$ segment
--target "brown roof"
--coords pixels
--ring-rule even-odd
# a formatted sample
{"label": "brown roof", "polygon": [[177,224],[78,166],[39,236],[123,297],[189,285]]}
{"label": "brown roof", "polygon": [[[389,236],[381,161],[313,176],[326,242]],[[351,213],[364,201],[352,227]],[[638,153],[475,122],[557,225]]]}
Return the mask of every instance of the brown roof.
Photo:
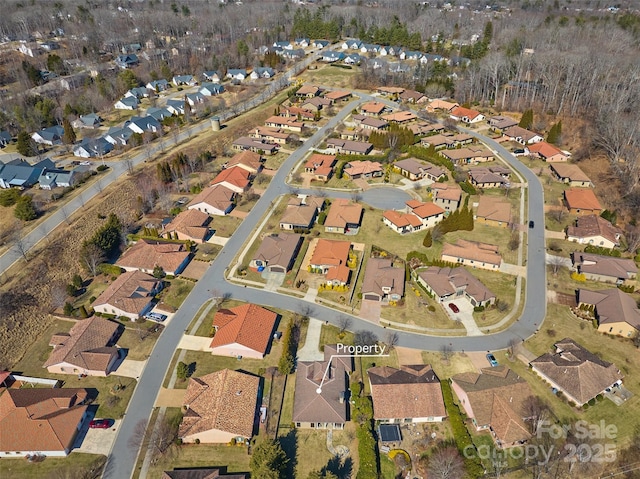
{"label": "brown roof", "polygon": [[221,211],[226,211],[231,206],[236,195],[236,193],[225,186],[220,185],[204,188],[188,205],[188,207],[203,203]]}
{"label": "brown roof", "polygon": [[487,148],[482,146],[475,147],[466,147],[458,149],[447,150],[441,152],[442,155],[453,161],[464,159],[483,158],[488,158],[493,157],[493,153]]}
{"label": "brown roof", "polygon": [[524,420],[529,414],[526,408],[527,399],[532,396],[532,392],[527,382],[510,369],[502,365],[495,367],[482,369],[481,374],[475,373],[464,373],[453,376],[452,381],[458,385],[467,394],[470,406],[475,416],[476,424],[480,425],[490,425],[499,440],[503,443],[509,444],[514,442],[528,439],[530,434]]}
{"label": "brown roof", "polygon": [[470,241],[462,239],[458,239],[455,244],[444,243],[441,255],[446,255],[454,257],[477,261],[491,264],[500,265],[502,260],[497,246],[485,243]]}
{"label": "brown roof", "polygon": [[216,333],[211,343],[212,348],[233,344],[239,344],[264,354],[266,353],[278,315],[271,311],[254,304],[246,304],[230,309],[220,309],[214,316],[213,323]]}
{"label": "brown roof", "polygon": [[382,171],[382,167],[380,163],[367,160],[362,161],[355,161],[347,164],[350,166],[345,166],[343,171],[349,175],[349,176],[353,176],[365,174],[370,174],[375,172]]}
{"label": "brown roof", "polygon": [[29,388],[27,389],[5,389],[0,395],[0,449],[4,451],[19,451],[25,453],[43,451],[61,451],[70,450],[78,430],[78,426],[89,406],[81,404],[87,399],[88,393],[86,389],[66,388]]}
{"label": "brown roof", "polygon": [[607,220],[597,215],[585,215],[577,218],[575,226],[567,226],[567,236],[579,238],[585,238],[595,236],[602,236],[618,246],[619,242],[619,239],[622,234],[621,230],[614,226]]}
{"label": "brown roof", "polygon": [[511,213],[511,203],[503,201],[497,198],[484,195],[480,197],[476,213],[476,216],[488,220],[496,221],[506,223],[510,223],[512,218]]}
{"label": "brown roof", "polygon": [[152,276],[141,271],[129,271],[123,273],[114,281],[107,288],[92,304],[93,308],[100,305],[110,305],[132,314],[139,314],[149,303],[152,299],[153,291],[158,289],[160,281]]}
{"label": "brown roof", "polygon": [[270,143],[263,139],[251,137],[240,137],[233,141],[233,146],[238,146],[243,148],[254,148],[258,150],[273,152],[277,150],[278,146],[274,144]]}
{"label": "brown roof", "polygon": [[578,289],[578,303],[583,303],[590,304],[595,306],[596,314],[599,324],[625,322],[640,332],[640,311],[637,306],[635,299],[631,296],[617,288],[607,290],[593,291],[582,289]]}
{"label": "brown roof", "polygon": [[456,185],[454,186],[445,184],[435,183],[431,185],[431,187],[434,195],[434,199],[439,199],[456,201],[460,201],[462,193],[462,191],[460,187]]}
{"label": "brown roof", "polygon": [[[528,142],[537,136],[542,136],[537,133],[523,128],[517,125],[515,125],[505,129],[504,132],[505,135],[512,138],[521,138],[523,141]],[[528,151],[532,151],[530,146]]]}
{"label": "brown roof", "polygon": [[[259,154],[249,150],[244,150],[236,154],[229,160],[227,164],[227,168],[231,168],[237,166],[243,165],[252,169],[256,171],[259,170],[262,165],[262,156]],[[262,127],[258,130],[267,129],[266,127]],[[289,136],[288,134],[285,136]]]}
{"label": "brown roof", "polygon": [[190,253],[185,249],[184,244],[172,243],[167,243],[160,241],[141,239],[122,254],[115,264],[125,268],[132,268],[149,270],[153,270],[155,266],[160,266],[166,272],[170,274],[181,266]]}
{"label": "brown roof", "polygon": [[[362,285],[361,289],[363,295],[369,293],[374,293],[382,296],[386,294],[397,294],[401,296],[404,294],[405,278],[405,272],[404,267],[394,267],[393,263],[390,259],[382,258],[370,258],[367,263]],[[389,288],[388,292],[383,291],[383,288]]]}
{"label": "brown roof", "polygon": [[204,241],[210,229],[206,226],[210,221],[209,215],[195,209],[188,209],[178,214],[171,222],[164,227],[163,232],[168,233],[176,232]]}
{"label": "brown roof", "polygon": [[373,145],[371,143],[365,142],[348,140],[333,138],[329,138],[326,143],[328,147],[333,148],[339,148],[345,150],[352,151],[361,154],[367,154],[368,151],[370,151]]}
{"label": "brown roof", "polygon": [[332,202],[325,221],[325,227],[333,227],[344,228],[348,225],[356,224],[360,224],[363,212],[363,207],[357,203],[353,203],[349,200],[345,199],[336,199]]}
{"label": "brown roof", "polygon": [[367,370],[370,384],[374,410],[374,416],[376,420],[414,418],[442,417],[447,416],[439,379],[429,365],[401,365],[399,369],[387,366],[377,366]]}
{"label": "brown roof", "polygon": [[377,129],[382,128],[388,126],[388,122],[387,121],[372,117],[366,116],[360,121],[360,125],[370,126]]}
{"label": "brown roof", "polygon": [[327,98],[333,100],[337,100],[341,99],[346,98],[352,95],[353,94],[349,91],[343,91],[335,90],[337,91],[332,91],[325,94],[325,98]]}
{"label": "brown roof", "polygon": [[464,290],[466,294],[474,299],[478,302],[483,302],[495,298],[495,294],[490,290],[477,278],[464,267],[448,268],[449,267],[440,268],[436,266],[432,266],[419,273],[419,277],[427,283],[438,297],[445,297],[453,295],[460,290]]}
{"label": "brown roof", "polygon": [[223,170],[209,183],[213,186],[217,184],[226,183],[241,189],[244,189],[248,187],[251,181],[251,173],[245,169],[238,166],[234,166]]}
{"label": "brown roof", "polygon": [[109,364],[114,354],[117,354],[117,348],[108,346],[118,330],[119,324],[100,317],[92,317],[87,319],[78,321],[71,329],[67,338],[61,343],[61,335],[54,335],[53,350],[43,366],[45,368],[63,363],[68,363],[83,369],[94,371],[106,371]]}
{"label": "brown roof", "polygon": [[473,119],[480,115],[481,113],[475,110],[462,107],[459,106],[454,108],[451,111],[451,115],[459,118],[466,117],[470,119]]}
{"label": "brown roof", "polygon": [[398,111],[382,116],[383,119],[390,122],[397,122],[399,123],[414,120],[418,118],[416,114],[410,111]]}
{"label": "brown roof", "polygon": [[397,94],[402,93],[406,90],[405,89],[401,87],[385,86],[381,86],[376,89],[380,92],[388,94]]}
{"label": "brown roof", "polygon": [[582,405],[624,377],[614,365],[603,360],[582,347],[569,337],[555,343],[556,351],[553,353],[546,353],[532,361],[530,365],[554,382],[558,386],[578,401]]}
{"label": "brown roof", "polygon": [[501,175],[493,172],[487,168],[471,168],[468,173],[473,182],[480,184],[491,184],[496,183],[501,184],[506,182],[505,178]]}
{"label": "brown roof", "polygon": [[268,266],[272,266],[276,265],[288,269],[292,259],[298,248],[302,238],[299,234],[281,233],[279,234],[266,236],[262,241],[254,256],[254,259],[266,262]]}
{"label": "brown roof", "polygon": [[321,97],[313,97],[302,102],[301,108],[303,108],[304,110],[305,105],[311,105],[317,108],[320,107],[326,106],[330,106],[333,102],[329,99]]}
{"label": "brown roof", "polygon": [[508,127],[517,125],[519,123],[515,119],[505,116],[494,116],[489,119],[490,124],[494,127],[500,129],[508,128]]}
{"label": "brown roof", "polygon": [[246,474],[239,473],[229,474],[225,474],[221,472],[221,469],[217,468],[210,468],[204,469],[198,468],[196,469],[181,469],[170,471],[163,471],[163,475],[161,479],[236,479],[246,479]]}
{"label": "brown roof", "polygon": [[405,90],[398,96],[403,100],[418,101],[426,97],[423,93],[413,90]]}
{"label": "brown roof", "polygon": [[330,240],[321,238],[317,242],[310,260],[310,265],[318,265],[337,266],[344,265],[348,262],[349,254],[351,247],[351,242],[349,241]]}
{"label": "brown roof", "polygon": [[219,430],[247,438],[252,437],[258,397],[260,378],[238,371],[225,369],[197,378],[191,378],[189,382],[183,403],[187,410],[180,425],[178,433],[179,437],[185,437],[211,430]]}
{"label": "brown roof", "polygon": [[446,101],[444,100],[436,99],[429,103],[428,108],[431,109],[441,109],[449,111],[459,106],[458,103]]}
{"label": "brown roof", "polygon": [[379,114],[387,107],[384,103],[373,101],[365,103],[361,107],[361,111],[369,113]]}
{"label": "brown roof", "polygon": [[569,181],[590,182],[590,178],[580,169],[580,167],[574,164],[560,163],[555,163],[550,165],[550,168],[562,179],[568,179]]}
{"label": "brown roof", "polygon": [[306,228],[311,225],[317,213],[317,207],[314,205],[299,204],[297,205],[288,205],[283,215],[280,220],[280,224],[289,224]]}
{"label": "brown roof", "polygon": [[579,273],[588,273],[601,275],[624,279],[631,279],[636,277],[638,269],[635,262],[631,259],[617,258],[609,256],[599,255],[577,251],[572,254],[573,265],[577,266]]}
{"label": "brown roof", "polygon": [[301,128],[304,126],[304,122],[299,122],[294,118],[285,117],[279,116],[272,116],[265,120],[265,124],[270,124],[280,125],[284,127]]}
{"label": "brown roof", "polygon": [[388,210],[383,213],[383,216],[393,224],[400,228],[408,226],[413,226],[415,227],[422,226],[422,221],[418,217],[413,214],[404,213],[393,210]]}
{"label": "brown roof", "polygon": [[429,163],[419,161],[415,158],[405,158],[407,159],[400,160],[394,163],[393,166],[410,173],[416,175],[428,174],[436,178],[438,178],[445,175],[445,171],[442,169]]}
{"label": "brown roof", "polygon": [[407,204],[411,209],[413,214],[423,219],[442,214],[446,211],[445,210],[431,202],[422,203],[424,202],[408,200]]}
{"label": "brown roof", "polygon": [[311,94],[316,95],[321,91],[320,88],[314,85],[303,85],[297,90],[296,94],[303,95],[307,95]]}
{"label": "brown roof", "polygon": [[528,148],[530,153],[535,153],[544,158],[549,158],[558,154],[565,155],[561,150],[554,146],[544,141],[532,144]]}
{"label": "brown roof", "polygon": [[[337,353],[334,345],[325,345],[324,354],[324,361],[307,362],[303,361],[298,362],[296,375],[293,417],[293,422],[318,422],[343,423],[348,420],[348,396],[346,392],[348,388],[348,382],[347,373],[352,371],[352,358],[331,358],[332,355]],[[322,391],[320,394],[316,391],[322,382]],[[327,371],[324,382],[321,381]],[[341,403],[341,394],[344,399]]]}
{"label": "brown roof", "polygon": [[593,191],[589,189],[575,188],[571,188],[564,191],[565,200],[570,209],[577,209],[586,210],[601,211],[602,207],[599,202]]}

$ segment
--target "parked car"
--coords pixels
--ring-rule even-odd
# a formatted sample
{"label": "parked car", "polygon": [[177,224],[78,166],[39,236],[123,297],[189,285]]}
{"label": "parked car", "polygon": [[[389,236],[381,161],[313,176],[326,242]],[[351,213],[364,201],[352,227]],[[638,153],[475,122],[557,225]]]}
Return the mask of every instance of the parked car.
{"label": "parked car", "polygon": [[145,315],[145,318],[150,320],[162,322],[167,319],[166,315],[154,312],[150,312]]}
{"label": "parked car", "polygon": [[89,428],[91,428],[108,429],[111,425],[113,420],[109,419],[93,419],[89,424]]}
{"label": "parked car", "polygon": [[459,313],[459,308],[453,303],[448,303],[448,307],[454,312],[452,313]]}
{"label": "parked car", "polygon": [[494,355],[490,353],[486,355],[486,357],[491,366],[491,367],[495,367],[499,365],[499,364]]}
{"label": "parked car", "polygon": [[534,225],[534,221],[532,220],[530,220],[528,225],[530,229],[533,229],[535,224]]}

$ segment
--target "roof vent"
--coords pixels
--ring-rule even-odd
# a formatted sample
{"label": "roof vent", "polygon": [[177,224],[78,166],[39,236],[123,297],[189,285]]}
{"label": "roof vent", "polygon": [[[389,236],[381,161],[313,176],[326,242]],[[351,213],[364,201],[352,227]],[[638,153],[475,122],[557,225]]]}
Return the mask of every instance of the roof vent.
{"label": "roof vent", "polygon": [[236,396],[240,396],[242,394],[242,390],[239,390],[235,392]]}

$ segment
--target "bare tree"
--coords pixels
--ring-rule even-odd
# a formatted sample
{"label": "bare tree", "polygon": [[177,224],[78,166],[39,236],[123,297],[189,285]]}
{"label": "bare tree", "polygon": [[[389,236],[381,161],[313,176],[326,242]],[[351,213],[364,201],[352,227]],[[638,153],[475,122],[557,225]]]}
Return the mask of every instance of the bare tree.
{"label": "bare tree", "polygon": [[440,348],[441,357],[443,361],[448,362],[451,357],[453,353],[453,350],[451,345],[446,343],[443,343]]}
{"label": "bare tree", "polygon": [[429,458],[427,467],[428,477],[440,479],[460,479],[465,475],[464,462],[456,447],[452,446],[445,446],[437,449]]}
{"label": "bare tree", "polygon": [[399,340],[399,336],[397,332],[393,331],[388,331],[386,332],[384,342],[387,346],[389,351],[393,350],[397,344]]}
{"label": "bare tree", "polygon": [[350,316],[342,315],[340,315],[338,319],[338,325],[340,329],[340,333],[344,333],[345,331],[349,329],[352,323],[352,320]]}
{"label": "bare tree", "polygon": [[444,235],[441,228],[437,226],[435,226],[431,231],[432,241],[436,242],[440,242],[442,239]]}
{"label": "bare tree", "polygon": [[90,274],[95,277],[98,273],[99,265],[106,261],[106,256],[104,252],[100,247],[93,243],[87,243],[82,249],[80,260],[82,266],[87,269]]}
{"label": "bare tree", "polygon": [[565,266],[564,263],[564,258],[561,257],[556,255],[550,255],[548,261],[552,274],[555,276],[559,273],[560,269]]}
{"label": "bare tree", "polygon": [[362,195],[360,191],[353,191],[351,195],[351,200],[356,203],[362,200]]}
{"label": "bare tree", "polygon": [[355,332],[354,337],[354,344],[358,346],[369,346],[374,345],[378,342],[378,338],[373,332],[365,330],[360,330]]}
{"label": "bare tree", "polygon": [[640,247],[640,227],[628,225],[626,229],[624,236],[626,243],[626,251],[631,253],[635,253]]}
{"label": "bare tree", "polygon": [[29,258],[27,254],[28,252],[28,248],[25,241],[21,235],[21,231],[18,231],[14,238],[13,244],[16,250],[21,256],[25,262],[29,262]]}
{"label": "bare tree", "polygon": [[124,161],[125,166],[129,175],[133,175],[134,170],[134,166],[133,161],[131,158],[127,157]]}

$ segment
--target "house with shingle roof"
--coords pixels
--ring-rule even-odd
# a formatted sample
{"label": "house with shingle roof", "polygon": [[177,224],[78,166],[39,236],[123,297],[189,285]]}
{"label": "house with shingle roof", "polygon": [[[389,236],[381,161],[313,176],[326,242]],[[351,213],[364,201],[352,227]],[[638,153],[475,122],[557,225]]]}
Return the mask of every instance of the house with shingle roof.
{"label": "house with shingle roof", "polygon": [[79,388],[34,388],[18,389],[10,388],[0,392],[0,458],[23,458],[28,454],[55,457],[66,457],[72,449],[78,433],[88,419],[88,390]]}
{"label": "house with shingle roof", "polygon": [[103,137],[96,138],[85,138],[77,145],[73,149],[74,156],[82,157],[84,158],[99,157],[109,154],[113,149],[114,145]]}
{"label": "house with shingle roof", "polygon": [[251,184],[252,173],[246,169],[239,166],[234,166],[229,168],[224,169],[210,182],[210,186],[215,186],[219,185],[227,188],[239,194],[240,194],[248,190]]}
{"label": "house with shingle roof", "polygon": [[296,96],[301,97],[312,98],[319,95],[322,90],[318,87],[314,85],[302,85],[296,92]]}
{"label": "house with shingle roof", "polygon": [[442,248],[441,259],[445,261],[483,269],[498,270],[501,264],[502,260],[501,256],[498,252],[498,246],[485,243],[459,239],[453,244],[445,243]]}
{"label": "house with shingle roof", "polygon": [[50,127],[40,130],[32,134],[31,138],[37,143],[44,144],[51,146],[61,144],[64,133],[63,126],[55,125]]}
{"label": "house with shingle roof", "polygon": [[564,201],[570,213],[578,215],[599,215],[603,209],[593,191],[589,189],[575,188],[571,188],[564,191]]}
{"label": "house with shingle roof", "polygon": [[450,118],[454,120],[459,121],[470,124],[479,122],[484,120],[485,117],[479,112],[475,110],[458,106],[453,108],[450,112]]}
{"label": "house with shingle roof", "polygon": [[455,268],[431,266],[425,270],[418,273],[417,281],[431,294],[441,303],[455,298],[464,295],[474,307],[479,306],[486,306],[495,303],[496,297],[494,293],[490,290],[478,279],[470,273],[467,269],[460,267]]}
{"label": "house with shingle roof", "polygon": [[399,99],[407,102],[416,104],[420,104],[424,103],[428,101],[428,97],[422,93],[414,90],[405,90],[399,94]]}
{"label": "house with shingle roof", "polygon": [[543,136],[535,132],[528,130],[517,125],[515,125],[504,129],[503,134],[508,138],[513,141],[515,141],[524,145],[530,145],[544,141],[543,140]]}
{"label": "house with shingle roof", "polygon": [[[324,361],[299,361],[297,365],[293,412],[293,421],[296,428],[331,429],[344,429],[345,423],[350,420],[349,409],[349,376],[353,370],[353,361],[351,357],[335,357],[337,350],[335,345],[324,345]],[[322,386],[320,392],[317,391]]]}
{"label": "house with shingle roof", "polygon": [[130,96],[128,97],[124,97],[117,101],[114,105],[114,109],[129,110],[133,110],[137,109],[139,104],[139,100],[134,96]]}
{"label": "house with shingle roof", "polygon": [[349,91],[343,90],[333,90],[335,91],[330,91],[325,94],[324,97],[335,102],[340,101],[344,101],[351,98],[353,94]]}
{"label": "house with shingle roof", "polygon": [[286,144],[293,136],[289,133],[288,133],[281,129],[269,127],[262,126],[258,126],[250,133],[250,137],[254,138],[271,143],[282,145]]}
{"label": "house with shingle roof", "polygon": [[635,263],[632,259],[619,258],[576,251],[571,254],[572,265],[579,274],[584,274],[588,280],[619,284],[628,284],[636,279],[638,269]]}
{"label": "house with shingle roof", "polygon": [[172,78],[172,83],[176,86],[186,85],[189,86],[194,86],[198,83],[196,79],[193,75],[188,74],[186,75],[177,75]]}
{"label": "house with shingle roof", "polygon": [[102,119],[97,113],[91,113],[86,115],[80,115],[79,118],[73,121],[72,126],[75,128],[83,128],[94,129],[100,126]]}
{"label": "house with shingle roof", "polygon": [[22,159],[17,158],[6,163],[0,162],[0,188],[22,187],[25,188],[30,187],[37,183],[42,174],[48,170],[55,170],[55,164],[48,157],[33,165]]}
{"label": "house with shingle roof", "polygon": [[479,188],[500,188],[505,186],[508,181],[504,175],[493,171],[489,168],[473,168],[468,171],[469,182],[473,185]]}
{"label": "house with shingle roof", "polygon": [[544,141],[538,141],[528,147],[528,150],[531,155],[542,159],[547,162],[551,163],[556,162],[565,162],[569,159],[569,155],[558,148]]}
{"label": "house with shingle roof", "polygon": [[461,188],[457,185],[450,185],[443,183],[435,183],[431,185],[433,200],[434,203],[447,211],[455,211],[460,205],[462,194]]}
{"label": "house with shingle roof", "polygon": [[597,215],[588,215],[586,216],[581,216],[576,219],[575,225],[569,225],[566,230],[566,234],[567,240],[583,244],[589,244],[611,249],[620,245],[620,239],[622,236],[622,231],[607,220]]}
{"label": "house with shingle roof", "polygon": [[313,174],[313,179],[326,182],[331,178],[336,161],[336,156],[316,153],[313,153],[307,160],[304,166],[305,172]]}
{"label": "house with shingle roof", "polygon": [[322,97],[313,97],[302,102],[300,108],[310,111],[316,112],[322,110],[326,107],[330,107],[332,105],[332,101],[330,99]]}
{"label": "house with shingle roof", "polygon": [[387,423],[409,423],[442,422],[447,416],[440,381],[430,365],[400,365],[400,369],[388,366],[378,366],[367,369],[373,406],[373,416],[376,421]]}
{"label": "house with shingle roof", "polygon": [[318,213],[317,206],[297,201],[292,204],[288,204],[280,220],[280,228],[287,230],[308,230],[312,228]]}
{"label": "house with shingle roof", "polygon": [[291,270],[300,249],[302,242],[302,238],[300,234],[284,233],[269,235],[263,238],[259,247],[250,263],[250,267],[254,268],[261,272],[263,268],[271,272],[276,272],[285,273]]}
{"label": "house with shingle roof", "polygon": [[368,155],[373,148],[373,144],[366,142],[329,138],[326,142],[328,148],[334,149],[336,153],[343,154],[364,155]]}
{"label": "house with shingle roof", "polygon": [[278,314],[255,304],[243,304],[243,305],[228,309],[219,309],[214,316],[212,325],[215,331],[210,347],[213,355],[262,359],[268,352],[275,326],[278,319]]}
{"label": "house with shingle roof", "polygon": [[360,205],[349,200],[337,198],[333,201],[330,207],[324,224],[325,232],[339,233],[344,234],[356,234],[361,224],[364,208]]}
{"label": "house with shingle roof", "polygon": [[348,264],[352,246],[350,241],[331,240],[322,238],[317,240],[309,261],[310,272],[325,275],[325,279],[328,284],[335,285],[345,285],[349,282],[350,272]]}
{"label": "house with shingle roof", "polygon": [[640,311],[634,298],[618,288],[598,291],[592,291],[584,289],[579,289],[577,295],[578,306],[586,305],[590,306],[594,306],[594,316],[598,323],[598,331],[607,334],[629,338],[638,336],[640,329]]}
{"label": "house with shingle roof", "polygon": [[468,147],[453,149],[449,149],[440,151],[440,155],[443,156],[451,161],[455,164],[459,165],[472,164],[472,163],[476,164],[482,162],[486,162],[494,160],[494,154],[487,148],[483,146],[472,146]]}
{"label": "house with shingle roof", "polygon": [[277,129],[283,129],[292,131],[297,132],[301,132],[304,126],[303,122],[297,120],[296,118],[280,116],[272,116],[265,121],[265,126],[270,127]]}
{"label": "house with shingle roof", "polygon": [[128,271],[141,271],[145,273],[152,274],[156,266],[161,267],[165,274],[174,276],[180,274],[189,262],[191,258],[190,252],[186,249],[184,244],[169,243],[158,240],[141,239],[124,252],[116,262],[116,265]]}
{"label": "house with shingle roof", "polygon": [[263,139],[259,139],[252,137],[240,137],[233,141],[232,146],[233,150],[241,151],[248,150],[258,154],[272,155],[278,153],[278,145],[267,141]]}
{"label": "house with shingle roof", "polygon": [[431,202],[423,202],[416,200],[408,200],[406,203],[409,211],[420,219],[424,227],[427,228],[433,227],[444,219],[445,210]]}
{"label": "house with shingle roof", "polygon": [[507,201],[503,201],[499,198],[483,195],[481,195],[479,199],[478,204],[474,218],[478,223],[494,226],[506,228],[510,225],[512,221],[511,204]]}
{"label": "house with shingle roof", "polygon": [[139,271],[127,271],[116,278],[98,298],[93,302],[91,306],[96,312],[105,314],[114,315],[118,317],[126,317],[134,321],[143,316],[153,307],[154,296],[163,289],[163,282],[146,273]]}
{"label": "house with shingle roof", "polygon": [[432,181],[437,181],[446,176],[445,170],[429,163],[420,161],[414,157],[396,161],[393,165],[395,171],[408,178],[409,180],[414,181],[420,180],[426,178]]}
{"label": "house with shingle roof", "polygon": [[354,114],[353,119],[356,124],[359,124],[362,129],[369,130],[381,131],[386,129],[389,125],[388,121],[368,116],[364,116],[362,119],[356,118],[358,116]]}
{"label": "house with shingle roof", "polygon": [[225,168],[238,167],[244,169],[254,176],[261,171],[263,166],[263,157],[259,154],[249,150],[245,150],[236,154],[225,164]]}
{"label": "house with shingle roof", "polygon": [[459,104],[455,102],[452,102],[440,99],[435,99],[429,103],[426,109],[431,112],[438,110],[450,112],[455,108],[459,107]]}
{"label": "house with shingle roof", "polygon": [[208,226],[211,221],[211,217],[207,214],[196,209],[188,209],[181,212],[167,224],[163,227],[161,235],[167,235],[168,238],[184,241],[188,240],[197,243],[204,243],[210,234],[210,229]]}
{"label": "house with shingle roof", "polygon": [[501,132],[510,127],[518,125],[518,121],[510,117],[498,115],[493,117],[489,118],[488,122],[491,128],[497,130]]}
{"label": "house with shingle roof", "polygon": [[385,104],[381,102],[371,101],[360,106],[360,111],[365,115],[380,115],[385,112],[390,111],[390,108]]}
{"label": "house with shingle roof", "polygon": [[388,210],[383,212],[383,223],[399,234],[411,233],[423,230],[424,226],[420,218],[411,213],[405,213],[400,211]]}
{"label": "house with shingle roof", "polygon": [[407,123],[412,122],[418,119],[418,116],[414,113],[410,111],[396,111],[388,114],[382,115],[382,119],[391,123],[392,122],[398,124],[403,124]]}
{"label": "house with shingle roof", "polygon": [[225,90],[223,85],[211,82],[207,82],[202,84],[200,88],[198,89],[198,93],[204,96],[214,96],[222,94]]}
{"label": "house with shingle roof", "polygon": [[178,430],[178,435],[184,443],[227,444],[235,440],[243,443],[251,439],[255,432],[255,419],[260,398],[260,386],[261,378],[239,371],[225,369],[197,378],[190,378],[183,401],[183,407],[187,410],[184,414]]}
{"label": "house with shingle roof", "polygon": [[560,164],[551,164],[550,169],[554,176],[560,181],[567,184],[572,187],[593,187],[593,184],[590,179],[580,168],[580,167],[574,164],[558,163]]}
{"label": "house with shingle roof", "polygon": [[381,164],[378,162],[365,160],[363,161],[355,161],[344,164],[343,175],[347,178],[351,179],[379,177],[383,175],[383,170]]}
{"label": "house with shingle roof", "polygon": [[188,203],[187,208],[198,210],[210,215],[224,216],[231,212],[234,206],[234,201],[236,197],[236,193],[232,190],[222,185],[217,185],[205,188]]}
{"label": "house with shingle roof", "polygon": [[527,404],[533,394],[527,382],[513,371],[505,366],[501,365],[496,367],[483,368],[480,374],[468,372],[456,375],[451,378],[451,387],[458,399],[459,403],[478,431],[489,430],[497,446],[503,448],[520,445],[532,437],[526,422],[530,414],[527,410]]}
{"label": "house with shingle roof", "polygon": [[572,339],[566,338],[554,344],[555,350],[551,353],[546,353],[530,362],[531,369],[550,385],[563,393],[571,401],[580,407],[612,386],[622,384],[622,375],[615,365],[601,359],[581,346]]}
{"label": "house with shingle roof", "polygon": [[390,301],[398,301],[403,297],[405,285],[405,270],[402,264],[398,267],[394,265],[392,260],[387,258],[370,258],[367,262],[361,289],[362,299],[377,301],[386,303]]}
{"label": "house with shingle roof", "polygon": [[239,473],[228,474],[224,472],[227,468],[205,468],[185,469],[182,468],[171,471],[163,471],[162,479],[247,479],[247,474]]}
{"label": "house with shingle roof", "polygon": [[119,356],[119,350],[115,346],[115,341],[121,330],[119,323],[95,316],[77,322],[68,333],[57,333],[53,335],[49,345],[54,348],[43,366],[51,373],[64,374],[84,374],[94,376],[106,376],[112,371]]}

